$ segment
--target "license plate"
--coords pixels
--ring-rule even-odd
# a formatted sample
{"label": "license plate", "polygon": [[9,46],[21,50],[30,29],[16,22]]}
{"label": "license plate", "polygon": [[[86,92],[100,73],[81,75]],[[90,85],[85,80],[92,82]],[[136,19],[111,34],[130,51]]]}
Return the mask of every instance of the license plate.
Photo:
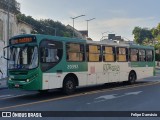
{"label": "license plate", "polygon": [[20,86],[17,84],[14,86],[17,88]]}

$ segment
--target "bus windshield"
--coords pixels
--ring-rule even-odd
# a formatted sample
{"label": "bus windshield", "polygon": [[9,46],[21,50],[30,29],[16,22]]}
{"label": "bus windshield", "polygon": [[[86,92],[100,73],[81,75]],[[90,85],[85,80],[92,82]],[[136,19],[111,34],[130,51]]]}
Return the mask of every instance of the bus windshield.
{"label": "bus windshield", "polygon": [[37,67],[38,65],[38,50],[37,46],[24,46],[22,47],[11,47],[10,50],[10,56],[9,65],[9,69],[32,69]]}

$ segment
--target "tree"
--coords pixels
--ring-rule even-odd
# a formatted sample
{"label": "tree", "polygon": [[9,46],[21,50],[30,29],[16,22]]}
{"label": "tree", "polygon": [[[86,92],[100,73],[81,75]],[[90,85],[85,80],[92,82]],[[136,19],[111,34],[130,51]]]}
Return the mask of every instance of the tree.
{"label": "tree", "polygon": [[160,22],[157,27],[158,33],[159,35],[160,33]]}
{"label": "tree", "polygon": [[148,43],[152,42],[153,36],[150,30],[147,28],[135,27],[133,31],[132,32],[133,36],[134,34],[134,39],[137,44],[143,44],[144,40],[146,44],[147,41]]}
{"label": "tree", "polygon": [[9,11],[14,14],[16,14],[20,13],[20,4],[15,0],[0,0],[0,8],[6,11],[8,11],[8,4],[9,6]]}
{"label": "tree", "polygon": [[152,27],[151,32],[154,38],[156,38],[158,35],[158,29],[154,28],[153,29]]}
{"label": "tree", "polygon": [[133,36],[134,34],[134,39],[136,43],[138,43],[142,44],[141,32],[141,28],[139,27],[135,27],[133,31],[132,32]]}
{"label": "tree", "polygon": [[21,20],[31,25],[33,25],[31,26],[35,29],[31,32],[33,33],[40,34],[55,35],[55,29],[56,31],[56,35],[59,36],[67,37],[71,37],[72,33],[72,30],[67,28],[66,26],[61,23],[62,22],[56,21],[56,22],[51,19],[46,19],[36,20],[33,18],[31,17],[33,16],[25,16],[25,14],[18,14],[17,17],[18,20]]}
{"label": "tree", "polygon": [[[156,28],[148,29],[147,28],[135,27],[133,31],[132,30],[132,34],[133,34],[135,39],[134,39],[136,43],[146,45],[154,45],[155,49],[156,50],[160,51],[160,23],[159,23]],[[156,61],[160,61],[160,53],[156,53],[156,56],[155,54]]]}

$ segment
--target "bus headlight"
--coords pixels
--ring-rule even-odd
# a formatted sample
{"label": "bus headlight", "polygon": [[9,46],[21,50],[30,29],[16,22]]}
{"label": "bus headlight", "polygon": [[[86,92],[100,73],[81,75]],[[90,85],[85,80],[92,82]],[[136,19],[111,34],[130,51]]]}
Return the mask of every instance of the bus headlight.
{"label": "bus headlight", "polygon": [[30,80],[31,79],[27,79],[26,82],[29,82]]}
{"label": "bus headlight", "polygon": [[12,80],[10,77],[8,80]]}

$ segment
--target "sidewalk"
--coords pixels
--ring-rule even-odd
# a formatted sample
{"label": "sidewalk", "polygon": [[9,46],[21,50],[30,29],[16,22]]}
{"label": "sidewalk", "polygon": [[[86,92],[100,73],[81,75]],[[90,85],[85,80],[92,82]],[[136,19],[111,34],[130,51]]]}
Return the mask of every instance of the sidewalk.
{"label": "sidewalk", "polygon": [[160,70],[160,67],[157,67],[156,65],[155,70],[158,71]]}
{"label": "sidewalk", "polygon": [[7,78],[2,78],[4,79],[0,79],[0,89],[4,89],[7,88]]}

